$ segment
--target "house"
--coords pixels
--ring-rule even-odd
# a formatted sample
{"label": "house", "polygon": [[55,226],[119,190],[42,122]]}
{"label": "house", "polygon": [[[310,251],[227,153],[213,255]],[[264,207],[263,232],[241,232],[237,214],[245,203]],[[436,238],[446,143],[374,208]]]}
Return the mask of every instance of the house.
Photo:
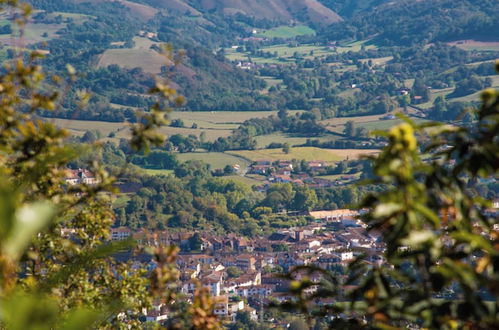
{"label": "house", "polygon": [[214,314],[218,316],[223,317],[227,316],[229,313],[229,299],[227,295],[223,295],[223,296],[214,297],[214,305],[215,303],[214,310]]}
{"label": "house", "polygon": [[[221,296],[222,282],[221,280],[216,280],[208,278],[206,278],[201,280],[201,285],[209,290],[211,296],[216,297]],[[188,280],[183,283],[181,290],[182,293],[186,294],[190,294],[192,295],[196,291],[197,285],[198,282],[193,280]]]}
{"label": "house", "polygon": [[308,162],[308,166],[311,170],[316,171],[324,170],[325,169],[327,165],[325,162],[321,161],[310,161],[312,162]]}
{"label": "house", "polygon": [[228,281],[230,285],[237,288],[240,287],[247,287],[255,285],[260,285],[261,283],[262,277],[260,272],[252,272],[250,273],[244,274],[236,278],[234,278],[229,281]]}
{"label": "house", "polygon": [[269,181],[271,181],[277,183],[288,183],[293,181],[291,177],[288,175],[276,175],[271,177],[270,176]]}
{"label": "house", "polygon": [[252,165],[250,171],[250,173],[264,175],[269,173],[273,167],[270,165]]}
{"label": "house", "polygon": [[293,170],[293,166],[291,161],[287,160],[279,160],[277,166],[281,169],[286,169]]}
{"label": "house", "polygon": [[237,295],[243,297],[265,297],[269,296],[273,293],[275,286],[273,285],[268,285],[262,284],[260,285],[255,285],[237,288]]}
{"label": "house", "polygon": [[122,241],[127,239],[132,235],[132,231],[128,228],[124,227],[120,227],[116,228],[111,228],[111,240],[114,241]]}
{"label": "house", "polygon": [[239,256],[236,261],[236,267],[237,267],[244,270],[255,270],[256,268],[255,266],[256,260],[255,258],[249,255],[241,255],[243,256]]}
{"label": "house", "polygon": [[162,304],[156,304],[158,305],[153,305],[151,309],[147,310],[142,310],[145,315],[145,321],[148,322],[159,322],[164,321],[168,319],[168,310],[166,305]]}
{"label": "house", "polygon": [[88,170],[79,168],[80,169],[74,170],[69,169],[66,171],[65,182],[70,185],[82,184],[91,185],[95,185],[99,183],[99,180],[97,179],[93,173]]}

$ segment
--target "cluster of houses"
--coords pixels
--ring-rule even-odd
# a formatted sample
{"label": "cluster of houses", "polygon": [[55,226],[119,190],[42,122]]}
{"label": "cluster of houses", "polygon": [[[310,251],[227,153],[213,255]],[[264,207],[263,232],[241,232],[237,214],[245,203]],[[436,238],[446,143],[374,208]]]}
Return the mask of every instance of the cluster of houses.
{"label": "cluster of houses", "polygon": [[[225,320],[234,320],[238,311],[247,311],[251,317],[256,319],[261,310],[271,301],[283,302],[292,298],[289,293],[289,280],[279,277],[278,273],[292,270],[295,266],[312,265],[327,269],[343,269],[358,255],[365,254],[369,256],[366,262],[376,264],[383,263],[382,254],[384,247],[377,235],[367,232],[365,226],[358,218],[360,211],[345,209],[341,210],[309,212],[316,219],[315,223],[308,226],[278,231],[267,237],[246,238],[234,234],[222,235],[207,233],[200,234],[201,244],[198,251],[181,252],[176,261],[181,274],[181,291],[189,297],[193,295],[198,285],[206,287],[214,298],[216,304],[214,313]],[[194,232],[172,232],[166,231],[150,232],[143,230],[135,231],[122,227],[112,229],[111,240],[123,240],[132,237],[140,244],[145,246],[174,245],[180,246],[183,251],[189,251],[189,239],[194,236]],[[123,260],[133,260],[139,268],[154,269],[155,265],[151,258],[130,255]],[[166,318],[168,311],[158,307],[147,311],[147,320],[160,322]],[[311,279],[318,281],[320,277],[315,278]],[[313,293],[314,287],[309,289]]]}
{"label": "cluster of houses", "polygon": [[[263,175],[267,176],[266,184],[261,187],[263,190],[268,184],[279,183],[290,183],[298,185],[306,185],[312,188],[324,188],[347,184],[357,179],[356,175],[343,174],[333,181],[331,180],[315,176],[311,176],[307,173],[297,173],[294,171],[292,162],[287,160],[282,160],[275,162],[263,159],[254,162],[250,167],[248,173]],[[316,173],[324,172],[326,168],[333,165],[333,163],[322,161],[309,161],[307,164],[309,170]]]}

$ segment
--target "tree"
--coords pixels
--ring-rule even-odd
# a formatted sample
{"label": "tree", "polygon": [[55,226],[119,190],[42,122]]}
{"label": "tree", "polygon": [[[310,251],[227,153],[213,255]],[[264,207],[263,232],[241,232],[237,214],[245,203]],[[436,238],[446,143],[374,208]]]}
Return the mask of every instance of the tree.
{"label": "tree", "polygon": [[181,127],[179,128],[185,127],[185,125],[183,121],[184,120],[178,119],[174,119],[173,121],[172,119],[171,126],[174,127]]}
{"label": "tree", "polygon": [[350,137],[354,136],[354,130],[355,132],[354,126],[354,122],[352,121],[347,121],[344,128],[344,132],[345,136]]}
{"label": "tree", "polygon": [[[303,291],[315,285],[308,277],[291,283],[291,290],[299,298],[294,302],[288,302],[286,306],[317,315],[335,316],[329,327],[336,328],[383,328],[402,327],[491,329],[499,325],[499,293],[497,286],[499,255],[499,236],[494,226],[498,221],[486,211],[491,203],[478,196],[475,183],[478,179],[498,176],[499,165],[499,91],[488,89],[482,93],[482,107],[476,112],[477,120],[472,127],[466,128],[434,123],[429,129],[427,125],[419,126],[408,120],[385,133],[389,143],[374,160],[374,178],[370,183],[385,186],[384,192],[368,195],[359,206],[370,210],[362,217],[369,229],[379,232],[386,247],[383,255],[387,262],[380,266],[369,266],[362,255],[348,266],[346,282],[340,283],[334,273],[311,267],[301,267],[296,271],[322,274],[322,280],[316,293],[305,296]],[[324,297],[340,299],[341,286],[355,284],[356,288],[345,294],[352,303],[348,306],[336,304],[316,305],[309,303]],[[431,140],[421,152],[435,156],[430,160],[422,160],[417,142],[420,137],[430,136]],[[352,304],[361,300],[364,304]],[[499,72],[499,61],[495,66]]]}
{"label": "tree", "polygon": [[[121,250],[135,248],[131,242],[109,243],[109,229],[114,219],[110,201],[116,180],[94,161],[92,169],[99,182],[94,185],[67,185],[66,180],[68,163],[78,157],[78,150],[66,143],[69,133],[48,122],[39,120],[39,113],[56,109],[59,95],[65,88],[54,84],[62,78],[46,80],[39,61],[40,54],[22,49],[11,63],[7,64],[0,77],[0,182],[0,328],[12,329],[97,328],[140,328],[138,317],[150,304],[152,298],[163,298],[172,309],[172,320],[179,319],[172,298],[176,292],[175,283],[180,277],[175,265],[176,248],[154,249],[154,256],[157,266],[148,279],[144,270],[133,270],[128,263],[117,263],[111,255]],[[159,101],[140,123],[132,126],[132,148],[148,152],[150,145],[160,145],[165,139],[155,130],[162,125],[168,109]],[[192,307],[179,313],[187,319],[185,327],[198,329],[215,328],[218,322],[212,312],[213,304],[205,290],[199,290],[195,295]],[[16,13],[16,21],[22,29],[28,21],[29,5],[11,9]],[[158,81],[152,92],[175,100],[175,95],[167,83]],[[67,65],[70,80],[77,79],[74,67]],[[11,1],[6,5],[12,6],[18,1]],[[69,237],[62,233],[71,232]]]}
{"label": "tree", "polygon": [[296,190],[293,201],[292,205],[294,210],[305,211],[309,211],[313,209],[318,202],[317,196],[314,190],[307,187],[303,187]]}
{"label": "tree", "polygon": [[287,142],[283,144],[283,146],[282,150],[285,154],[289,154],[290,152],[290,148],[291,150],[289,143],[287,143]]}
{"label": "tree", "polygon": [[229,165],[226,165],[223,170],[224,175],[231,175],[235,173],[236,171],[233,166]]}
{"label": "tree", "polygon": [[196,233],[188,239],[190,251],[200,251],[202,246],[203,242],[199,233]]}
{"label": "tree", "polygon": [[243,273],[244,272],[240,269],[236,267],[232,266],[231,266],[227,268],[226,271],[229,278],[232,278],[241,276]]}

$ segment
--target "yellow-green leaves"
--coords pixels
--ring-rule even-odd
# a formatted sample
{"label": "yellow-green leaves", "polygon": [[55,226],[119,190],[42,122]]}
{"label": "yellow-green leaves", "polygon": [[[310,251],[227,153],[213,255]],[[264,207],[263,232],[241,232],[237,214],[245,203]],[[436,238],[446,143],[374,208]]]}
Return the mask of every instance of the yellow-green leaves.
{"label": "yellow-green leaves", "polygon": [[416,139],[414,135],[414,129],[410,124],[406,123],[401,124],[396,126],[389,130],[389,138],[395,150],[405,150],[412,151],[416,150],[417,144]]}

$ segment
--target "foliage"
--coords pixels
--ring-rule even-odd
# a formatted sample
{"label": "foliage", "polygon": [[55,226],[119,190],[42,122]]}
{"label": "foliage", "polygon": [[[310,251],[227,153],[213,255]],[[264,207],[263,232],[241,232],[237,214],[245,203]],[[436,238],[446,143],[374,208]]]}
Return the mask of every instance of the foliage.
{"label": "foliage", "polygon": [[[439,329],[491,329],[499,323],[498,304],[498,231],[493,225],[497,221],[486,211],[490,204],[473,190],[475,180],[496,176],[499,168],[499,91],[488,89],[482,93],[483,106],[476,112],[477,122],[469,128],[438,124],[417,126],[409,121],[393,128],[385,134],[390,143],[375,160],[373,182],[388,187],[385,192],[366,197],[361,205],[370,210],[363,218],[371,231],[379,232],[386,246],[383,256],[387,261],[381,266],[369,266],[361,255],[349,265],[346,282],[342,282],[326,271],[307,267],[299,268],[296,272],[322,273],[322,280],[317,291],[309,296],[303,292],[315,284],[306,277],[301,281],[292,282],[291,289],[298,297],[297,301],[288,303],[303,312],[310,312],[312,316],[327,315],[338,316],[331,323],[331,327],[384,329],[416,326]],[[341,288],[344,284],[357,287],[345,294],[352,304],[336,304],[316,305],[311,302],[329,296],[342,299]],[[430,160],[423,161],[419,155],[418,138],[424,142],[423,152],[434,155]]]}
{"label": "foliage", "polygon": [[[78,150],[67,143],[69,132],[37,118],[41,110],[52,111],[56,109],[64,90],[63,78],[56,75],[46,77],[39,63],[40,53],[21,50],[12,61],[6,63],[0,79],[0,327],[8,329],[39,329],[136,328],[140,326],[139,317],[143,308],[149,307],[153,298],[172,306],[178,299],[174,290],[178,275],[174,268],[176,249],[156,250],[154,254],[158,267],[147,277],[145,270],[134,269],[127,263],[117,263],[111,255],[121,250],[135,248],[131,242],[109,243],[109,229],[114,219],[111,207],[111,196],[115,193],[114,180],[97,162],[87,165],[96,174],[96,185],[70,185],[66,183],[67,165],[78,157]],[[147,150],[150,145],[163,140],[155,131],[164,121],[168,101],[178,100],[173,89],[159,80],[152,92],[162,94],[143,122],[134,126],[132,144],[137,150]],[[186,317],[185,326],[195,328],[217,328],[218,322],[212,313],[209,296],[198,291],[192,311],[183,311],[171,319]],[[19,13],[16,23],[23,29],[32,9],[26,5],[18,5],[16,1],[1,1],[0,4]],[[76,70],[67,64],[67,72],[71,81],[76,80]],[[86,93],[80,93],[82,107],[88,100]]]}

